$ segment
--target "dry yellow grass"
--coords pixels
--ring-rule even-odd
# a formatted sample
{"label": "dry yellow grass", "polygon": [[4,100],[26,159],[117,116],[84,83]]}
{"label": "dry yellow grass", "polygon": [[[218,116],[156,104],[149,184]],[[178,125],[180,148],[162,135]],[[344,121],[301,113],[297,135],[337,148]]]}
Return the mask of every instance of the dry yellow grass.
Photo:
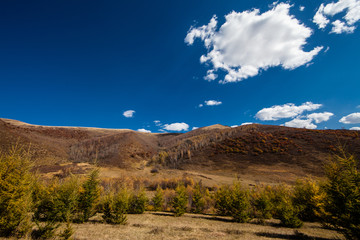
{"label": "dry yellow grass", "polygon": [[[181,217],[174,217],[171,213],[147,212],[148,213],[137,215],[128,215],[128,223],[125,225],[113,225],[102,223],[100,216],[94,217],[91,222],[80,224],[73,224],[74,233],[73,240],[142,240],[175,239],[200,240],[204,239],[209,240],[218,240],[222,239],[227,240],[244,239],[248,240],[259,239],[264,239],[281,240],[285,239],[308,240],[327,240],[344,239],[343,236],[332,230],[325,229],[318,223],[305,223],[302,228],[298,229],[287,228],[280,226],[278,220],[269,220],[263,225],[259,224],[254,220],[250,223],[239,223],[231,222],[230,218],[195,214],[186,214]],[[6,240],[6,238],[0,238],[0,240]],[[58,231],[62,231],[61,227]]]}
{"label": "dry yellow grass", "polygon": [[231,222],[228,218],[222,218],[203,215],[189,214],[177,218],[168,213],[147,213],[140,215],[128,215],[128,224],[124,226],[120,226],[98,223],[74,224],[75,233],[73,238],[78,240],[103,239],[115,240],[118,239],[148,239],[146,240],[155,239],[208,239],[206,240],[215,239],[217,240],[222,239],[312,239],[319,240],[342,239],[342,236],[333,231],[322,228],[319,223],[305,223],[303,227],[299,229],[292,229],[281,227],[277,220],[270,220],[264,225],[257,224],[256,222],[243,224]]}

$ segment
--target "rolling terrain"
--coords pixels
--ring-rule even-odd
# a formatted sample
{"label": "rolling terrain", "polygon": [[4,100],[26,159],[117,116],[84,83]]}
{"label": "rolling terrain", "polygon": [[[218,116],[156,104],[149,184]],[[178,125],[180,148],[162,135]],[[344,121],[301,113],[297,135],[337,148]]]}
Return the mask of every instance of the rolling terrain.
{"label": "rolling terrain", "polygon": [[71,127],[58,127],[31,125],[16,120],[0,119],[0,151],[7,151],[17,144],[29,148],[33,155],[35,167],[42,173],[56,172],[69,165],[73,166],[73,170],[79,172],[84,171],[96,160],[98,165],[102,167],[108,175],[113,177],[126,172],[142,176],[151,175],[150,170],[155,169],[164,176],[171,174],[180,176],[184,173],[217,182],[219,177],[227,178],[236,176],[256,182],[267,182],[292,181],[297,178],[307,176],[321,177],[323,173],[323,165],[336,150],[339,145],[345,146],[348,151],[360,158],[360,135],[359,131],[341,130],[313,130],[254,124],[232,128],[221,125],[215,125],[201,128],[185,133],[144,133],[126,129],[110,129]]}

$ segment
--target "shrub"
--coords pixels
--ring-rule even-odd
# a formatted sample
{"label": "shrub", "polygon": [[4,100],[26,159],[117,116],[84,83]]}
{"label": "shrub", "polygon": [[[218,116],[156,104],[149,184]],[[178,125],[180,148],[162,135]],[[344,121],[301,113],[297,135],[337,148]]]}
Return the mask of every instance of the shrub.
{"label": "shrub", "polygon": [[175,195],[173,199],[172,200],[172,207],[174,212],[174,216],[179,217],[177,216],[182,216],[186,211],[187,204],[188,200],[188,196],[187,196],[185,187],[183,185],[179,185],[175,190]]}
{"label": "shrub", "polygon": [[231,187],[227,186],[223,186],[216,192],[215,197],[215,206],[216,210],[219,215],[227,216],[231,216],[235,222],[247,222],[250,218],[250,203],[249,194],[248,190],[243,189],[240,182],[235,182]]}
{"label": "shrub", "polygon": [[0,236],[4,236],[7,237],[13,235],[19,237],[23,236],[31,229],[29,213],[31,206],[31,187],[32,177],[29,171],[31,166],[29,153],[26,152],[19,148],[15,147],[7,154],[1,154],[0,157]]}
{"label": "shrub", "polygon": [[159,173],[159,169],[157,168],[153,168],[149,171],[152,173]]}
{"label": "shrub", "polygon": [[205,203],[203,212],[206,213],[214,213],[215,211],[214,209],[215,203],[213,191],[211,194],[209,190],[209,189],[206,188],[204,194],[204,199]]}
{"label": "shrub", "polygon": [[57,187],[57,182],[53,181],[48,185],[43,184],[45,183],[38,182],[36,183],[35,188],[33,193],[34,211],[33,219],[36,221],[45,221],[58,218],[58,209],[56,205],[56,193],[58,186]]}
{"label": "shrub", "polygon": [[215,203],[216,213],[221,216],[228,216],[232,213],[230,213],[231,203],[231,191],[229,186],[225,185],[224,185],[217,190],[214,197],[215,197]]}
{"label": "shrub", "polygon": [[100,185],[99,174],[99,169],[95,168],[97,169],[92,170],[88,176],[86,181],[83,184],[80,193],[78,201],[78,208],[80,215],[79,219],[83,222],[87,222],[90,217],[94,216],[96,212],[95,209],[100,197],[100,190],[99,183]]}
{"label": "shrub", "polygon": [[283,185],[279,185],[281,186],[273,187],[272,190],[272,203],[274,207],[274,214],[273,214],[276,218],[280,219],[282,225],[286,227],[294,228],[298,228],[302,226],[303,222],[300,220],[298,216],[300,211],[298,207],[294,205],[293,198],[293,194],[291,190],[287,187]]}
{"label": "shrub", "polygon": [[140,191],[136,193],[132,193],[132,194],[129,199],[129,202],[128,213],[133,214],[143,214],[146,208],[146,204],[148,203],[148,199],[144,190],[145,189],[141,189]]}
{"label": "shrub", "polygon": [[340,149],[341,155],[334,155],[330,163],[325,168],[326,172],[327,182],[325,185],[325,191],[327,195],[327,199],[325,206],[326,215],[324,217],[324,223],[334,228],[338,231],[344,234],[347,239],[360,239],[360,184],[359,161],[356,160],[353,155],[349,155],[342,149]]}
{"label": "shrub", "polygon": [[164,198],[163,196],[164,202],[163,207],[165,208],[162,208],[166,211],[171,211],[173,198],[174,198],[176,194],[175,191],[176,190],[170,189],[165,189],[164,192]]}
{"label": "shrub", "polygon": [[272,196],[272,191],[270,186],[268,186],[261,188],[257,187],[253,192],[252,196],[253,202],[253,204],[255,208],[255,215],[261,223],[265,223],[265,219],[270,219],[272,216],[273,208],[274,206],[271,200]]}
{"label": "shrub", "polygon": [[205,207],[205,201],[204,194],[205,196],[204,190],[199,183],[197,184],[196,184],[193,191],[192,202],[192,211],[195,213],[202,213]]}
{"label": "shrub", "polygon": [[106,223],[111,224],[120,224],[125,225],[127,222],[127,217],[126,215],[128,207],[128,195],[127,191],[124,189],[119,192],[114,194],[115,193],[108,193],[105,197],[103,204],[103,215],[102,217]]}
{"label": "shrub", "polygon": [[77,177],[73,176],[70,177],[60,184],[58,186],[55,193],[53,193],[55,197],[55,209],[57,210],[58,214],[58,219],[52,219],[54,220],[58,220],[62,222],[71,221],[74,214],[77,210],[77,201],[79,194],[79,182]]}
{"label": "shrub", "polygon": [[324,211],[324,206],[326,197],[325,193],[323,189],[318,182],[310,179],[306,179],[302,180],[297,180],[294,189],[294,205],[299,208],[299,218],[304,221],[315,221],[319,220]]}
{"label": "shrub", "polygon": [[269,194],[271,198],[271,203],[273,207],[271,213],[274,218],[280,219],[281,213],[281,209],[284,199],[291,196],[290,190],[287,186],[283,185],[278,185],[270,188]]}
{"label": "shrub", "polygon": [[161,211],[162,209],[162,208],[164,201],[164,190],[163,192],[162,188],[158,187],[156,190],[156,192],[153,198],[152,197],[152,201],[154,208],[155,211]]}
{"label": "shrub", "polygon": [[291,199],[289,198],[285,198],[281,204],[279,210],[279,218],[281,222],[281,224],[285,226],[285,227],[294,228],[300,228],[303,224],[303,222],[299,219],[298,214],[299,216],[299,209],[293,205],[293,203]]}
{"label": "shrub", "polygon": [[249,194],[248,190],[243,189],[243,188],[239,182],[237,182],[233,184],[231,193],[231,197],[230,214],[233,218],[235,222],[245,222],[249,221],[251,217],[249,213],[250,209],[250,203]]}
{"label": "shrub", "polygon": [[36,185],[33,196],[34,204],[35,208],[34,213],[34,219],[38,221],[67,221],[69,217],[74,215],[77,209],[77,202],[79,191],[79,183],[77,177],[72,176],[60,182],[59,180],[55,179],[48,185],[43,184],[39,182]]}

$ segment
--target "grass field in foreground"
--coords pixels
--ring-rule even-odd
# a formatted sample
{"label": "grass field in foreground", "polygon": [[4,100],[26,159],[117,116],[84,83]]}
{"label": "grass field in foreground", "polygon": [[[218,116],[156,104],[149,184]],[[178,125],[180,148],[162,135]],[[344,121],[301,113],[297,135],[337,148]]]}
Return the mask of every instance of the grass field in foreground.
{"label": "grass field in foreground", "polygon": [[110,225],[101,223],[95,220],[89,223],[73,225],[75,231],[74,240],[87,239],[110,239],[114,240],[119,239],[186,239],[191,240],[199,239],[204,239],[208,240],[213,239],[219,240],[220,239],[309,239],[320,240],[343,239],[341,235],[331,230],[325,229],[318,223],[305,223],[303,227],[299,229],[291,229],[280,226],[278,220],[269,220],[263,225],[256,223],[256,220],[244,224],[231,222],[230,218],[193,214],[186,214],[181,217],[174,217],[171,213],[147,212],[148,213],[137,215],[128,215],[128,221],[127,225]]}

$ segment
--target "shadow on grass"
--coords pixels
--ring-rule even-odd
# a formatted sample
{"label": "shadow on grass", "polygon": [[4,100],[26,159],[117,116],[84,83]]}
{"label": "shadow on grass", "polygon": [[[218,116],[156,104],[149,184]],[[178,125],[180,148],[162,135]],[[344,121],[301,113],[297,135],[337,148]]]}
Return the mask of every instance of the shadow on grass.
{"label": "shadow on grass", "polygon": [[192,218],[202,219],[209,220],[219,221],[226,222],[235,222],[232,219],[228,218],[226,218],[218,216],[212,216],[208,215],[210,216],[202,215],[198,215],[194,216],[189,216]]}
{"label": "shadow on grass", "polygon": [[[104,223],[104,220],[102,219],[89,219],[87,223],[95,224],[99,224]],[[81,224],[85,222],[76,222],[74,223],[78,223]]]}
{"label": "shadow on grass", "polygon": [[151,212],[151,214],[159,216],[174,216],[174,214],[173,213],[159,212]]}
{"label": "shadow on grass", "polygon": [[[234,222],[231,218],[221,217],[222,216],[206,215],[184,215],[187,217],[199,219],[212,220],[216,221],[229,222]],[[163,216],[174,216],[174,214],[173,213],[161,212],[151,212],[152,215]]]}
{"label": "shadow on grass", "polygon": [[275,233],[263,232],[255,233],[255,235],[262,237],[272,238],[281,239],[285,239],[304,240],[335,240],[332,238],[312,237],[298,231],[294,231],[294,234],[285,234]]}
{"label": "shadow on grass", "polygon": [[154,235],[159,234],[160,234],[164,232],[164,229],[160,227],[156,227],[154,228],[150,231],[147,233],[152,234],[156,234]]}

